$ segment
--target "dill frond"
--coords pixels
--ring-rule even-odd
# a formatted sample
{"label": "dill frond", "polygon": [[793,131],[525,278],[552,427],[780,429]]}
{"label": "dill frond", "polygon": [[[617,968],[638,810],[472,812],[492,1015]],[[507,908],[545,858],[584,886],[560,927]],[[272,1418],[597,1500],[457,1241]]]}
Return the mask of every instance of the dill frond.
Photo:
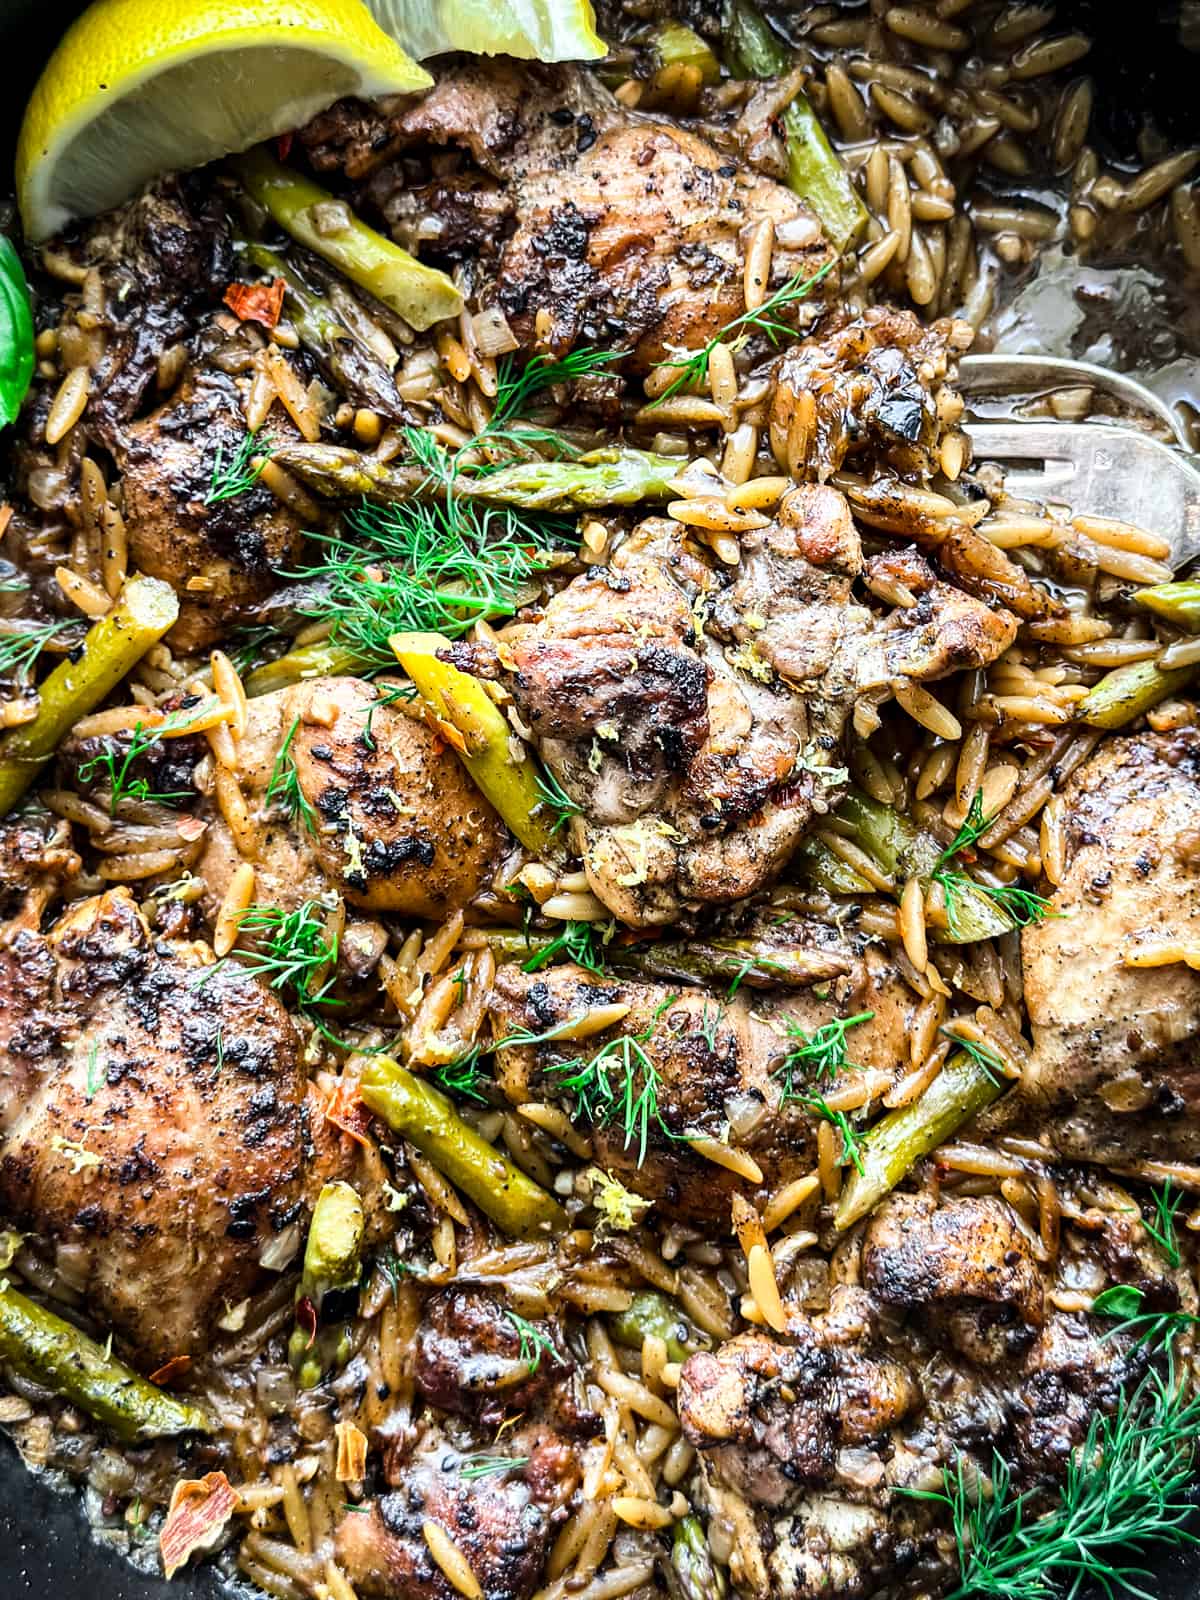
{"label": "dill frond", "polygon": [[231,500],[254,488],[267,461],[273,453],[274,443],[268,434],[260,439],[255,432],[247,432],[238,447],[229,458],[225,459],[223,444],[219,442],[215,451],[210,484],[203,501],[204,506],[210,506]]}

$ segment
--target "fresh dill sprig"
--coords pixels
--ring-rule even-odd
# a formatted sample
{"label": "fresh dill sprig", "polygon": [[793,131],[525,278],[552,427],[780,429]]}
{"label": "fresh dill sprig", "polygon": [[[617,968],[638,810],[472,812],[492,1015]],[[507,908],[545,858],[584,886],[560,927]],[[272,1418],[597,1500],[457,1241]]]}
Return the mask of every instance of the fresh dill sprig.
{"label": "fresh dill sprig", "polygon": [[[270,906],[251,905],[239,918],[239,930],[262,936],[261,947],[237,952],[237,962],[267,981],[273,990],[292,989],[302,1010],[326,1001],[335,983],[339,946],[338,935],[327,928],[328,906],[312,898],[290,913]],[[216,968],[206,969],[210,975]]]}
{"label": "fresh dill sprig", "polygon": [[1200,1324],[1200,1318],[1187,1311],[1143,1311],[1146,1298],[1145,1291],[1131,1284],[1119,1284],[1108,1287],[1093,1299],[1092,1314],[1117,1319],[1116,1325],[1102,1336],[1102,1343],[1126,1335],[1135,1345],[1163,1350],[1172,1349],[1176,1338],[1188,1328]]}
{"label": "fresh dill sprig", "polygon": [[293,820],[298,819],[306,831],[314,837],[318,837],[319,829],[315,809],[305,795],[301,786],[292,746],[300,721],[298,712],[287,730],[274,763],[264,798],[267,806],[277,805]]}
{"label": "fresh dill sprig", "polygon": [[303,614],[331,622],[330,642],[351,649],[364,665],[396,665],[389,641],[395,632],[433,631],[455,639],[470,630],[475,622],[513,614],[523,589],[544,570],[546,550],[566,531],[561,521],[532,519],[513,507],[488,506],[448,494],[444,501],[411,501],[385,506],[365,505],[344,515],[342,531],[311,535],[321,552],[317,562],[289,576],[323,584],[325,593],[303,606]]}
{"label": "fresh dill sprig", "polygon": [[657,363],[659,367],[678,369],[679,375],[664,392],[653,401],[652,406],[661,404],[685,387],[707,383],[710,358],[715,348],[735,335],[729,348],[736,352],[756,333],[763,334],[774,347],[782,340],[796,338],[795,328],[779,319],[778,313],[788,305],[802,300],[832,269],[836,262],[832,261],[807,279],[802,271],[798,271],[758,307],[744,312],[724,326],[719,334],[697,351],[680,354],[680,358]]}
{"label": "fresh dill sprig", "polygon": [[[218,443],[214,456],[210,485],[202,503],[207,507],[236,498],[254,488],[267,461],[273,453],[274,443],[269,435],[259,438],[255,432],[249,430],[229,459],[225,460],[223,442]],[[254,457],[260,458],[255,465]]]}
{"label": "fresh dill sprig", "polygon": [[583,814],[583,808],[568,795],[552,773],[545,769],[535,776],[535,785],[540,798],[540,809],[548,818],[552,835],[556,835],[565,828],[573,817]]}
{"label": "fresh dill sprig", "polygon": [[644,1045],[653,1037],[654,1023],[637,1033],[611,1040],[589,1058],[552,1064],[546,1071],[556,1080],[556,1089],[573,1097],[573,1115],[599,1126],[618,1126],[623,1134],[625,1150],[636,1144],[638,1149],[637,1166],[644,1165],[652,1125],[668,1139],[678,1139],[664,1121],[659,1104],[660,1076]]}
{"label": "fresh dill sprig", "polygon": [[153,791],[146,778],[130,778],[131,767],[158,745],[162,739],[178,732],[197,719],[197,707],[181,707],[169,714],[160,722],[148,727],[138,721],[132,730],[127,744],[106,747],[102,752],[82,763],[77,770],[77,779],[85,784],[92,782],[101,771],[107,773],[110,815],[115,816],[119,804],[124,798],[167,805],[188,798],[188,791]]}
{"label": "fresh dill sprig", "polygon": [[944,1025],[939,1028],[941,1035],[950,1041],[979,1065],[994,1083],[1003,1084],[1006,1080],[1003,1061],[994,1051],[979,1041],[973,1040],[960,1035],[950,1025]]}
{"label": "fresh dill sprig", "polygon": [[547,1355],[554,1364],[561,1364],[559,1356],[551,1339],[545,1332],[511,1309],[505,1309],[504,1316],[519,1336],[518,1359],[525,1364],[530,1375],[535,1374],[539,1369],[543,1355]]}
{"label": "fresh dill sprig", "polygon": [[1049,900],[1035,892],[1014,884],[990,884],[975,878],[954,863],[963,852],[970,851],[995,820],[995,816],[984,817],[981,790],[976,790],[967,815],[951,843],[937,859],[930,879],[942,888],[949,930],[956,938],[959,933],[959,897],[967,889],[985,896],[1007,913],[1016,927],[1024,928],[1042,921],[1051,915]]}
{"label": "fresh dill sprig", "polygon": [[1058,1502],[1043,1512],[1033,1493],[1014,1490],[1008,1465],[998,1453],[993,1454],[990,1495],[979,1495],[974,1473],[967,1475],[961,1456],[955,1467],[944,1468],[944,1488],[940,1491],[900,1490],[909,1497],[939,1504],[948,1509],[958,1550],[959,1583],[946,1600],[1073,1600],[1090,1584],[1112,1599],[1121,1589],[1146,1598],[1148,1574],[1138,1561],[1151,1543],[1178,1545],[1200,1542],[1187,1524],[1194,1510],[1191,1492],[1196,1444],[1200,1433],[1200,1396],[1187,1397],[1168,1349],[1164,1371],[1152,1370],[1112,1415],[1093,1414],[1084,1442],[1072,1453]]}
{"label": "fresh dill sprig", "polygon": [[710,1055],[715,1054],[718,1030],[724,1018],[724,1009],[719,1003],[715,1004],[713,1013],[710,1018],[708,999],[703,1002],[702,1014],[697,1030],[698,1035],[702,1038]]}
{"label": "fresh dill sprig", "polygon": [[1181,1252],[1176,1230],[1175,1219],[1183,1198],[1182,1194],[1174,1191],[1172,1181],[1168,1176],[1161,1190],[1151,1190],[1151,1198],[1155,1214],[1154,1222],[1144,1221],[1144,1227],[1171,1268],[1178,1269],[1181,1264]]}
{"label": "fresh dill sprig", "polygon": [[238,628],[226,648],[232,662],[239,675],[245,675],[257,665],[269,646],[285,641],[288,637],[285,631],[271,625],[266,624]]}
{"label": "fresh dill sprig", "polygon": [[611,920],[602,923],[578,921],[569,921],[562,924],[556,934],[543,948],[532,953],[522,966],[524,972],[536,972],[548,965],[561,953],[571,962],[598,976],[602,976],[606,971],[603,952],[616,930],[616,923]]}
{"label": "fresh dill sprig", "polygon": [[795,1076],[800,1070],[810,1082],[831,1083],[844,1068],[855,1066],[847,1056],[847,1030],[873,1019],[875,1012],[867,1011],[848,1018],[836,1018],[822,1025],[810,1036],[794,1021],[787,1023],[787,1035],[798,1042],[790,1047],[782,1064],[771,1074],[783,1083],[781,1106],[804,1097],[795,1087]]}
{"label": "fresh dill sprig", "polygon": [[[497,388],[489,428],[502,426],[525,416],[534,400],[553,387],[583,378],[603,375],[610,363],[622,359],[628,352],[620,350],[604,350],[590,346],[581,346],[560,357],[537,354],[520,366],[510,354],[503,357],[497,365]],[[486,443],[488,428],[481,437]]]}
{"label": "fresh dill sprig", "polygon": [[756,970],[782,973],[787,970],[784,964],[771,958],[753,952],[744,960],[728,986],[725,995],[726,1002],[732,1002],[744,981]]}
{"label": "fresh dill sprig", "polygon": [[471,1482],[484,1478],[524,1469],[528,1465],[531,1458],[527,1456],[493,1456],[484,1451],[463,1457],[458,1476],[464,1481]]}
{"label": "fresh dill sprig", "polygon": [[831,1108],[824,1096],[816,1089],[810,1086],[793,1093],[792,1098],[811,1114],[828,1123],[841,1135],[842,1147],[838,1159],[841,1165],[852,1163],[861,1176],[865,1176],[865,1164],[861,1146],[861,1136],[845,1111]]}
{"label": "fresh dill sprig", "polygon": [[443,1089],[486,1104],[486,1099],[479,1089],[483,1058],[505,1048],[533,1047],[553,1040],[580,1019],[573,1017],[541,1033],[535,1033],[525,1029],[518,1029],[498,1039],[478,1041],[452,1061],[436,1068],[432,1075],[434,1079]]}
{"label": "fresh dill sprig", "polygon": [[68,620],[57,620],[32,625],[21,630],[0,634],[0,677],[27,678],[40,654],[53,641],[77,629],[77,624]]}

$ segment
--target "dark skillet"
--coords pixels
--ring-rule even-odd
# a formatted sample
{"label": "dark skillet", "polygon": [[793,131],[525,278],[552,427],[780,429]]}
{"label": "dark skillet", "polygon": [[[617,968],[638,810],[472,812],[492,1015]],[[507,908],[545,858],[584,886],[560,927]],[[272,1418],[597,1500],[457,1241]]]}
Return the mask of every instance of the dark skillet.
{"label": "dark skillet", "polygon": [[[28,1473],[9,1444],[0,1442],[0,1595],[5,1600],[56,1594],[67,1600],[214,1600],[223,1592],[209,1571],[189,1572],[170,1583],[140,1575],[122,1558],[96,1544],[87,1536],[76,1496],[62,1496]],[[1112,0],[1068,0],[1058,6],[1060,21],[1081,27],[1099,42],[1087,64],[1097,88],[1093,136],[1117,159],[1133,160],[1144,108],[1149,108],[1172,144],[1200,142],[1200,57],[1180,49],[1178,30],[1179,0],[1162,0],[1137,12]],[[0,44],[8,70],[0,136],[11,151],[25,101],[41,66],[69,21],[84,8],[86,0],[0,0]],[[1146,1590],[1158,1600],[1197,1600],[1200,1595],[1200,1550],[1166,1553],[1150,1567]],[[789,10],[803,9],[804,0],[790,0]],[[149,8],[171,0],[143,0]],[[1,195],[12,180],[8,175],[0,183]],[[861,9],[851,0],[847,11]]]}

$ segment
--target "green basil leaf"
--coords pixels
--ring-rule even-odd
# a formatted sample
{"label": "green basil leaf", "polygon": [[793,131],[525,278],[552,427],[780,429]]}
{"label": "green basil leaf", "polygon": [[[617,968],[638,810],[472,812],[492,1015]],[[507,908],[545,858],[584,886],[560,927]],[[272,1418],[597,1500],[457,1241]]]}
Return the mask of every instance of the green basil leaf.
{"label": "green basil leaf", "polygon": [[0,424],[10,424],[15,421],[31,380],[35,363],[34,335],[30,295],[21,262],[15,247],[7,237],[0,235]]}
{"label": "green basil leaf", "polygon": [[1094,1299],[1092,1309],[1095,1314],[1120,1318],[1125,1320],[1138,1316],[1145,1298],[1142,1290],[1130,1285],[1116,1285],[1105,1290]]}

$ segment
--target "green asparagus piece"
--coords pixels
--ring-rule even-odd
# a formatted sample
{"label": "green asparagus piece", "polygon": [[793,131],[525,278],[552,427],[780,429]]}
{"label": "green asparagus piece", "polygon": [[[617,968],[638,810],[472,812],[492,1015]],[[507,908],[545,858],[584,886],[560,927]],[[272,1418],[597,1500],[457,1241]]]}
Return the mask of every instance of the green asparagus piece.
{"label": "green asparagus piece", "polygon": [[3,1281],[0,1285],[0,1356],[30,1378],[77,1405],[121,1439],[129,1443],[190,1432],[211,1432],[212,1421],[200,1407],[174,1398],[148,1382],[67,1321],[41,1307]]}
{"label": "green asparagus piece", "polygon": [[661,68],[679,65],[695,67],[699,70],[702,84],[710,85],[720,81],[720,63],[707,41],[692,29],[679,22],[672,21],[658,26],[653,35],[652,46]]}
{"label": "green asparagus piece", "polygon": [[[604,948],[603,961],[608,966],[671,982],[713,983],[723,985],[734,983],[751,988],[800,987],[843,974],[844,964],[815,950],[779,948],[754,939],[728,939],[705,942],[641,941],[627,945],[614,941]],[[503,929],[485,930],[489,946],[499,958],[525,961],[548,948],[555,940],[555,935]]]}
{"label": "green asparagus piece", "polygon": [[1136,604],[1146,607],[1165,620],[1188,632],[1200,632],[1200,580],[1190,580],[1162,584],[1141,589],[1134,593],[1133,599]]}
{"label": "green asparagus piece", "polygon": [[313,1388],[332,1366],[340,1364],[341,1348],[346,1342],[345,1328],[317,1329],[320,1313],[326,1294],[355,1287],[361,1277],[364,1218],[363,1206],[355,1189],[343,1180],[324,1185],[314,1206],[307,1238],[301,1278],[296,1294],[297,1323],[289,1339],[289,1358],[303,1388]]}
{"label": "green asparagus piece", "polygon": [[[526,461],[476,477],[463,471],[454,478],[454,494],[461,500],[472,499],[550,513],[672,499],[676,492],[672,485],[682,465],[680,459],[631,449],[596,450],[573,460]],[[297,443],[284,443],[275,449],[272,459],[323,498],[338,500],[366,499],[387,503],[439,496],[445,492],[421,466],[383,463],[377,457],[338,446]]]}
{"label": "green asparagus piece", "polygon": [[244,681],[248,697],[258,697],[314,677],[353,673],[375,662],[369,662],[352,650],[342,646],[320,643],[295,648],[284,655],[253,670]]}
{"label": "green asparagus piece", "polygon": [[851,1169],[836,1208],[835,1226],[842,1231],[864,1216],[907,1175],[917,1161],[932,1152],[972,1116],[999,1096],[1006,1084],[992,1076],[984,1064],[966,1051],[951,1056],[938,1076],[916,1101],[887,1115],[866,1132],[859,1144],[863,1170]]}
{"label": "green asparagus piece", "polygon": [[1079,719],[1095,727],[1113,729],[1125,726],[1183,688],[1197,673],[1195,665],[1164,671],[1152,661],[1144,661],[1117,668],[1105,675],[1078,705],[1076,713]]}
{"label": "green asparagus piece", "polygon": [[709,1341],[693,1329],[678,1303],[663,1293],[652,1291],[641,1291],[634,1294],[629,1308],[610,1317],[611,1333],[620,1345],[639,1351],[646,1336],[655,1335],[663,1339],[670,1361],[681,1362],[697,1350],[708,1348]]}
{"label": "green asparagus piece", "polygon": [[724,1600],[729,1591],[724,1569],[717,1564],[711,1552],[703,1525],[695,1514],[689,1514],[676,1524],[673,1540],[671,1561],[682,1600]]}
{"label": "green asparagus piece", "polygon": [[316,206],[336,207],[335,197],[301,174],[278,163],[261,146],[232,159],[232,167],[251,196],[286,233],[332,265],[354,284],[371,294],[420,332],[461,312],[463,299],[451,279],[444,273],[426,266],[348,212],[345,226],[335,231],[322,231],[313,212]]}
{"label": "green asparagus piece", "polygon": [[[789,186],[811,204],[832,244],[840,252],[856,239],[868,222],[867,211],[838,155],[833,149],[808,99],[798,93],[782,114],[789,164]],[[726,62],[736,77],[773,78],[786,72],[792,64],[785,46],[772,31],[763,14],[748,0],[733,0],[726,35]]]}
{"label": "green asparagus piece", "polygon": [[359,405],[371,408],[395,420],[402,420],[405,412],[388,367],[376,354],[369,352],[340,318],[333,305],[309,285],[290,259],[262,245],[254,242],[244,246],[244,254],[256,268],[285,282],[287,310],[301,342],[328,371],[337,391],[347,395]]}
{"label": "green asparagus piece", "polygon": [[[897,894],[906,879],[914,876],[927,887],[945,848],[932,834],[925,832],[893,809],[853,787],[836,811],[838,816],[853,827],[853,840],[897,884]],[[955,929],[938,930],[937,939],[947,943],[971,943],[1011,931],[1015,924],[1006,911],[965,879],[957,891]],[[797,859],[809,880],[833,895],[878,892],[819,841],[810,839],[802,842]]]}
{"label": "green asparagus piece", "polygon": [[174,591],[165,583],[153,578],[135,577],[128,581],[116,606],[89,629],[76,659],[64,659],[39,686],[40,705],[35,719],[11,730],[0,741],[0,816],[6,813],[16,804],[74,724],[100,702],[177,620],[179,605]]}
{"label": "green asparagus piece", "polygon": [[568,1219],[560,1204],[466,1123],[443,1094],[387,1056],[369,1057],[362,1071],[361,1096],[365,1104],[394,1130],[407,1138],[451,1181],[505,1232],[517,1238],[534,1238],[565,1231]]}

